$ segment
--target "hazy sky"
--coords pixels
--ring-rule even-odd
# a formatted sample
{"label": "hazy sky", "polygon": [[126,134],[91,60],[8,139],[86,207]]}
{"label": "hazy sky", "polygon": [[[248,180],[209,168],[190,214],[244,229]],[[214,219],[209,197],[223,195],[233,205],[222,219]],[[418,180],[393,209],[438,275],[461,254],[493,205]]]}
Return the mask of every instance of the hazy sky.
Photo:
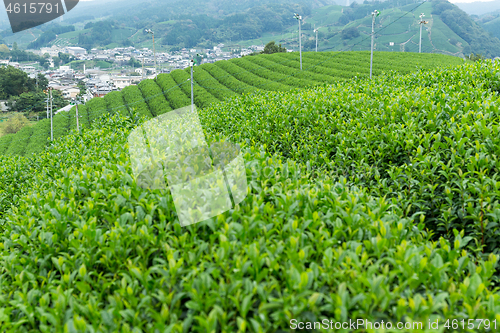
{"label": "hazy sky", "polygon": [[[481,2],[486,2],[495,1],[493,0],[483,0],[479,1],[475,0],[448,0],[449,2],[454,3],[464,3]],[[89,0],[85,0],[87,1]]]}

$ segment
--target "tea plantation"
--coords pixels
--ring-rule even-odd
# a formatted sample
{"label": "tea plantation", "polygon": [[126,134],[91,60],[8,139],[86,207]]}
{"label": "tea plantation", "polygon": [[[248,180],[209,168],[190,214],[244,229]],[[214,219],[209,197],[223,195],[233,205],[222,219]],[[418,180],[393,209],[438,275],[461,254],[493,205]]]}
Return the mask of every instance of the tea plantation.
{"label": "tea plantation", "polygon": [[[199,109],[229,98],[258,91],[288,91],[293,89],[334,83],[340,80],[369,76],[369,52],[304,52],[303,57],[303,72],[300,68],[298,54],[292,53],[252,56],[196,66],[194,73],[194,101]],[[80,124],[88,126],[101,115],[118,113],[128,117],[134,108],[138,113],[147,117],[154,117],[166,112],[186,106],[191,104],[190,68],[183,70],[175,70],[169,74],[161,74],[154,80],[144,80],[137,86],[130,86],[119,92],[114,92],[102,98],[95,98],[79,108]],[[434,54],[419,54],[378,52],[374,58],[374,76],[396,69],[399,73],[408,73],[420,68],[428,70],[441,66],[462,64],[463,60],[456,57]],[[26,128],[17,135],[0,137],[0,154],[29,156],[33,153],[43,151],[50,139],[50,123],[45,120],[30,128]],[[76,128],[76,111],[74,107],[69,113],[63,112],[54,117],[54,138],[64,135]]]}
{"label": "tea plantation", "polygon": [[[377,77],[372,80],[361,78],[301,90],[267,91],[230,97],[224,102],[199,110],[208,141],[226,139],[242,145],[250,193],[242,203],[218,217],[183,228],[179,225],[170,192],[140,189],[132,176],[127,140],[129,133],[150,116],[144,110],[159,110],[163,100],[141,100],[139,94],[150,82],[131,90],[126,100],[137,102],[130,117],[124,100],[116,115],[92,116],[80,134],[61,135],[47,150],[30,156],[0,155],[0,329],[4,332],[289,332],[292,318],[300,322],[367,320],[373,322],[423,323],[425,329],[388,330],[384,332],[428,332],[427,323],[439,319],[441,329],[448,319],[456,319],[454,328],[449,321],[449,332],[496,332],[500,326],[500,296],[498,267],[500,232],[500,65],[479,62],[443,69]],[[468,319],[488,319],[489,329],[482,328],[467,329]],[[98,108],[101,98],[83,108]],[[108,99],[118,100],[119,94],[110,94]],[[320,331],[350,332],[334,329]],[[359,328],[358,332],[375,332]]]}

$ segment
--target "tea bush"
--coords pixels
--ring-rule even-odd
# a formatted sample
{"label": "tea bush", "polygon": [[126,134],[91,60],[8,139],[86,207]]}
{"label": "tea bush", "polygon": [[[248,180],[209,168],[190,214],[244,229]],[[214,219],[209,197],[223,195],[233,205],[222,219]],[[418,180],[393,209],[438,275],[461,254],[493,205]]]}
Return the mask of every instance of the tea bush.
{"label": "tea bush", "polygon": [[[285,53],[255,56],[218,62],[214,64],[206,63],[196,67],[194,71],[194,101],[198,108],[204,108],[237,95],[255,93],[261,90],[281,91],[315,85],[322,85],[365,75],[369,72],[369,53],[365,52],[317,52],[304,52],[304,68],[301,72],[298,56],[292,53]],[[103,98],[95,98],[84,106],[80,106],[81,112],[80,125],[88,125],[103,114],[119,112],[127,116],[134,107],[138,113],[147,117],[152,117],[168,111],[191,105],[190,68],[183,70],[174,70],[171,74],[159,74],[155,81],[145,80],[140,83],[140,89],[136,86],[128,87],[119,92],[111,92]],[[459,64],[463,62],[460,58],[442,55],[381,52],[377,52],[374,62],[374,75],[393,69],[403,73],[415,71],[417,67],[430,69],[441,66]],[[20,147],[10,150],[20,154],[42,151],[48,142],[15,140],[10,143],[18,145],[23,143],[33,147]],[[69,130],[76,129],[76,116],[73,108],[69,113]]]}
{"label": "tea bush", "polygon": [[[194,104],[201,108],[206,107],[213,103],[217,103],[219,100],[217,99],[203,87],[199,85],[194,85],[193,89],[194,95]],[[185,70],[180,70],[180,69],[172,71],[170,74],[175,81],[184,92],[188,96],[190,101],[191,92],[191,85],[188,80],[190,80],[190,67]],[[192,104],[189,101],[188,105]],[[185,84],[184,82],[189,82]]]}
{"label": "tea bush", "polygon": [[108,109],[107,111],[111,114],[118,113],[124,116],[129,116],[130,114],[124,102],[123,97],[121,93],[117,91],[113,91],[104,96],[104,99],[106,103]]}
{"label": "tea bush", "polygon": [[147,117],[152,117],[152,114],[149,109],[147,104],[145,102],[141,92],[137,86],[128,86],[121,91],[122,95],[126,105],[130,112],[132,109],[142,116]]}
{"label": "tea bush", "polygon": [[154,81],[150,80],[144,80],[139,83],[138,87],[142,93],[144,99],[148,105],[149,109],[154,116],[158,116],[166,112],[173,111],[169,104],[166,100],[163,94],[161,89]]}
{"label": "tea bush", "polygon": [[[30,158],[0,156],[1,182],[9,184],[7,196],[18,192],[14,205],[0,218],[0,326],[4,332],[56,331],[81,332],[208,332],[264,332],[289,331],[290,320],[308,321],[361,319],[426,322],[438,318],[483,318],[500,320],[500,296],[492,281],[498,257],[492,254],[484,260],[463,249],[469,240],[457,231],[453,240],[431,241],[420,213],[416,222],[400,207],[389,200],[370,196],[365,188],[349,185],[347,178],[313,177],[306,166],[268,153],[253,144],[242,143],[249,186],[249,196],[233,209],[215,218],[183,228],[179,225],[170,192],[141,190],[132,176],[127,151],[127,137],[137,124],[133,120],[117,116],[100,118],[91,130],[83,129],[81,134],[62,137],[45,152]],[[14,180],[23,175],[22,189]],[[3,187],[0,196],[6,197]]]}
{"label": "tea bush", "polygon": [[214,135],[225,134],[236,142],[243,141],[253,144],[265,144],[268,151],[303,163],[316,174],[329,173],[334,179],[347,178],[350,184],[366,187],[374,195],[387,198],[402,208],[406,217],[418,213],[425,214],[425,225],[436,233],[436,238],[442,235],[452,240],[454,229],[462,230],[474,240],[469,243],[469,249],[487,256],[489,252],[499,253],[500,233],[500,183],[498,154],[500,150],[500,102],[498,93],[491,90],[500,69],[498,65],[481,63],[463,65],[453,69],[417,72],[406,76],[389,75],[369,81],[343,82],[331,86],[291,92],[269,92],[258,95],[248,95],[201,111],[203,122]]}

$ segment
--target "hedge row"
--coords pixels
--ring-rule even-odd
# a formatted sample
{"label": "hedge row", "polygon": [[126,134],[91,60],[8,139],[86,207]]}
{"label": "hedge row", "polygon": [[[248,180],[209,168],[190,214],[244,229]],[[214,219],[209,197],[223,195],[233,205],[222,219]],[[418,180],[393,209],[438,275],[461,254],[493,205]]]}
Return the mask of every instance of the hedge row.
{"label": "hedge row", "polygon": [[247,71],[236,65],[231,61],[224,61],[217,61],[214,65],[219,67],[233,76],[238,80],[260,89],[270,91],[284,91],[292,89],[292,87],[263,78],[253,73]]}
{"label": "hedge row", "polygon": [[24,152],[24,156],[30,156],[31,154],[43,151],[47,143],[50,139],[50,119],[44,119],[37,122],[33,127],[33,132],[31,136],[30,142],[27,146]]}
{"label": "hedge row", "polygon": [[167,101],[159,85],[152,80],[142,80],[138,86],[144,99],[148,105],[151,112],[153,116],[158,116],[167,112],[172,111],[172,109],[170,105]]}
{"label": "hedge row", "polygon": [[134,86],[129,86],[125,88],[121,91],[122,95],[129,112],[133,111],[139,114],[148,118],[151,118],[153,114],[150,111],[147,105],[144,101],[143,95],[142,94],[138,87],[133,85]]}
{"label": "hedge row", "polygon": [[[194,92],[194,104],[199,108],[208,107],[210,104],[219,102],[219,100],[209,93],[203,88],[197,84],[194,84],[193,90]],[[188,80],[190,80],[190,67],[185,70],[173,70],[170,74],[177,84],[181,84],[181,88],[187,96],[191,96],[191,85]],[[183,84],[184,82],[188,82],[187,84]]]}
{"label": "hedge row", "polygon": [[237,79],[226,71],[214,64],[204,64],[199,67],[202,68],[206,71],[213,77],[222,85],[232,90],[237,94],[249,93],[259,91],[260,89],[241,81]]}
{"label": "hedge row", "polygon": [[33,132],[33,128],[30,126],[25,126],[18,132],[17,132],[6,151],[5,152],[6,155],[23,155],[25,150],[27,146],[30,141],[30,138]]}
{"label": "hedge row", "polygon": [[1,137],[0,138],[0,155],[4,154],[4,153],[8,148],[10,145],[10,144],[15,136],[15,134],[7,134]]}
{"label": "hedge row", "polygon": [[106,103],[108,110],[109,113],[112,114],[118,113],[124,116],[129,116],[130,114],[126,106],[125,105],[123,98],[122,93],[117,91],[113,91],[105,95],[104,99]]}
{"label": "hedge row", "polygon": [[196,84],[203,87],[205,89],[216,98],[220,101],[236,96],[237,94],[227,87],[221,84],[216,80],[205,70],[203,66],[196,66],[194,70],[193,76]]}
{"label": "hedge row", "polygon": [[252,73],[254,73],[260,77],[281,83],[281,84],[296,88],[312,86],[317,85],[317,82],[311,80],[299,78],[295,77],[295,76],[283,74],[278,71],[273,71],[266,68],[258,64],[247,59],[252,57],[244,57],[246,58],[235,59],[233,63],[242,68]]}
{"label": "hedge row", "polygon": [[301,78],[306,80],[313,81],[317,84],[328,83],[333,84],[339,80],[335,78],[327,75],[301,70],[303,71],[298,71],[294,68],[286,66],[286,62],[278,63],[274,62],[269,59],[273,55],[265,55],[257,57],[255,56],[245,57],[245,60],[252,62],[266,68],[271,71],[274,72],[293,76],[297,78]]}
{"label": "hedge row", "polygon": [[[161,74],[156,77],[156,82],[162,90],[172,109],[178,109],[190,105],[191,103],[190,99],[177,84],[174,80],[171,75],[167,74]],[[188,82],[184,84],[188,84]]]}
{"label": "hedge row", "polygon": [[86,104],[88,117],[90,123],[93,123],[95,119],[108,112],[106,104],[103,98],[99,97],[89,100]]}

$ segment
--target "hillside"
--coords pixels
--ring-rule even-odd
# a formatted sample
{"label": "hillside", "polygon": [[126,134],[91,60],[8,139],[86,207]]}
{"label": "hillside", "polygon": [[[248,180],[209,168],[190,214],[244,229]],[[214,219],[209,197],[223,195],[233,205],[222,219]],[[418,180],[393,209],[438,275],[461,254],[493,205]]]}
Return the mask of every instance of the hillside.
{"label": "hillside", "polygon": [[[424,28],[422,52],[439,53],[461,56],[476,52],[489,57],[500,56],[500,40],[490,36],[487,31],[498,35],[495,22],[483,25],[476,23],[458,7],[446,1],[439,0],[417,3],[407,0],[392,0],[380,2],[353,3],[349,6],[340,6],[331,1],[243,1],[221,2],[205,1],[189,3],[178,8],[181,3],[167,3],[159,7],[155,1],[135,5],[134,11],[129,8],[133,3],[123,3],[124,10],[113,11],[106,9],[94,11],[99,17],[81,15],[77,12],[59,24],[72,24],[77,30],[52,36],[49,45],[54,44],[59,46],[78,45],[88,48],[100,46],[108,48],[131,45],[152,48],[152,38],[144,32],[144,27],[153,29],[157,38],[157,50],[177,50],[184,47],[210,48],[219,43],[225,43],[228,49],[236,49],[254,44],[261,45],[273,40],[290,49],[298,50],[297,25],[292,13],[299,12],[304,16],[303,33],[304,50],[313,50],[315,46],[314,26],[319,27],[319,49],[325,51],[356,50],[366,50],[370,49],[371,12],[376,9],[382,12],[376,23],[376,50],[381,51],[391,51],[418,52],[419,34],[418,15],[423,12],[428,23]],[[5,41],[11,43],[15,40],[22,48],[40,36],[42,31],[32,28],[30,31],[14,35],[4,34]],[[347,29],[355,29],[355,34],[342,34]],[[92,3],[81,5],[86,8],[91,5],[100,6]],[[103,9],[111,6],[105,3]]]}
{"label": "hillside", "polygon": [[[214,103],[243,94],[249,94],[260,90],[267,91],[286,91],[309,86],[331,84],[341,80],[349,80],[355,77],[368,77],[370,52],[304,52],[303,57],[303,71],[300,71],[299,57],[298,53],[287,53],[253,56],[207,64],[195,67],[194,78],[196,84],[194,88],[194,102],[198,108],[205,108]],[[131,115],[132,111],[147,117],[153,117],[191,104],[190,97],[190,69],[176,70],[168,74],[160,74],[156,80],[144,80],[137,86],[130,86],[119,92],[110,93],[103,98],[95,98],[79,108],[80,124],[90,126],[96,118],[105,113]],[[408,73],[421,68],[428,70],[441,66],[455,65],[463,63],[462,59],[443,55],[391,53],[377,52],[374,57],[373,75],[377,75],[394,70],[400,73]],[[14,135],[8,135],[0,138],[0,154],[29,156],[33,153],[42,151],[48,143],[47,139],[50,135],[50,119],[44,119],[32,127],[25,128]],[[54,117],[54,137],[58,138],[76,128],[76,111],[74,107],[69,113],[60,113]]]}
{"label": "hillside", "polygon": [[497,17],[487,22],[482,25],[485,30],[489,32],[494,36],[500,39],[500,12],[496,14]]}
{"label": "hillside", "polygon": [[[79,135],[73,134],[59,138],[49,150],[30,159],[0,155],[0,271],[0,323],[4,332],[56,331],[169,332],[288,332],[296,322],[353,321],[421,323],[438,320],[444,327],[447,319],[487,319],[491,325],[500,321],[500,294],[498,288],[499,187],[500,115],[500,66],[479,62],[448,69],[426,70],[404,75],[381,75],[372,80],[356,79],[298,91],[268,91],[236,98],[199,111],[208,141],[228,138],[242,145],[250,193],[241,204],[215,218],[181,229],[169,190],[142,190],[132,176],[126,138],[142,120],[104,115]],[[405,332],[432,332],[414,327]],[[352,332],[367,332],[362,326]]]}

